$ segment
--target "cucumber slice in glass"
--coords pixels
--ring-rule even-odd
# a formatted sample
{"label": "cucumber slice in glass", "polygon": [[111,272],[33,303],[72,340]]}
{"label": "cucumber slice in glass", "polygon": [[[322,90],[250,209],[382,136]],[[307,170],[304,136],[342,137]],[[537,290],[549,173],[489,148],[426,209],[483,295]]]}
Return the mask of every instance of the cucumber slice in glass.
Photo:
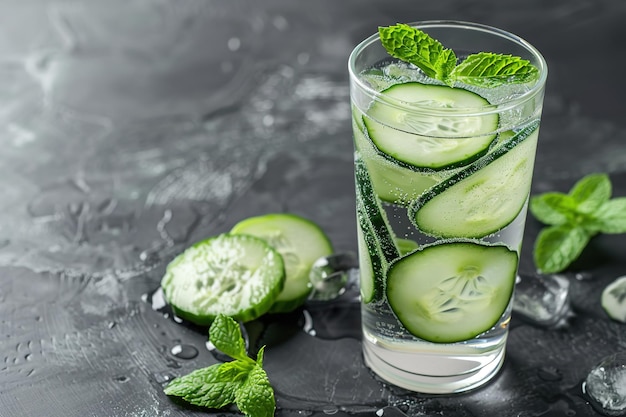
{"label": "cucumber slice in glass", "polygon": [[413,240],[409,239],[400,238],[396,238],[396,245],[400,251],[400,255],[404,256],[405,255],[419,248],[419,246],[417,242]]}
{"label": "cucumber slice in glass", "polygon": [[167,267],[161,284],[166,300],[177,316],[200,325],[209,325],[220,313],[229,316],[236,320],[244,322],[255,319],[267,312],[282,289],[285,279],[284,265],[281,255],[264,241],[254,236],[222,234],[196,243],[174,259]]}
{"label": "cucumber slice in glass", "polygon": [[409,206],[409,218],[413,220],[416,227],[425,234],[446,238],[460,237],[465,238],[478,238],[490,235],[505,227],[514,220],[525,206],[530,191],[538,133],[538,123],[532,123],[484,157],[454,174],[427,191]]}
{"label": "cucumber slice in glass", "polygon": [[436,343],[452,343],[471,339],[490,329],[500,320],[510,301],[515,283],[518,260],[517,254],[504,246],[491,246],[468,242],[454,242],[427,246],[400,259],[391,265],[387,274],[387,298],[392,309],[399,320],[410,333],[421,339]]}
{"label": "cucumber slice in glass", "polygon": [[[385,201],[402,205],[407,205],[423,192],[435,184],[438,180],[433,177],[433,170],[424,170],[410,169],[398,164],[382,155],[366,135],[361,116],[354,116],[353,120],[354,138],[355,147],[366,166],[369,173],[373,189],[377,196]],[[360,119],[360,123],[356,119]]]}
{"label": "cucumber slice in glass", "polygon": [[263,239],[281,255],[284,261],[286,274],[285,286],[268,312],[275,313],[290,312],[303,304],[311,291],[309,275],[313,263],[320,258],[333,254],[333,249],[329,239],[318,225],[307,219],[293,214],[276,213],[248,218],[236,224],[229,233],[252,235]]}
{"label": "cucumber slice in glass", "polygon": [[384,282],[386,265],[381,250],[371,229],[368,221],[360,208],[357,206],[358,214],[358,220],[360,225],[357,229],[357,237],[359,256],[360,292],[362,301],[367,304],[373,302],[380,301],[384,292]]}
{"label": "cucumber slice in glass", "polygon": [[399,252],[396,246],[394,234],[388,222],[387,217],[373,188],[370,176],[364,163],[361,159],[355,159],[355,173],[357,208],[361,207],[360,214],[368,220],[371,227],[377,243],[380,247],[381,251],[386,262],[389,263],[399,257]]}
{"label": "cucumber slice in glass", "polygon": [[617,279],[611,283],[603,290],[601,298],[601,304],[606,313],[614,320],[624,323],[626,323],[626,275]]}
{"label": "cucumber slice in glass", "polygon": [[[364,120],[369,136],[376,147],[385,157],[399,165],[437,170],[467,165],[486,153],[496,136],[499,120],[497,113],[460,117],[453,113],[448,117],[424,114],[420,115],[412,114],[391,105],[374,101],[368,110]],[[393,85],[382,92],[387,96],[408,104],[423,105],[445,109],[486,107],[490,104],[486,99],[475,93],[464,89],[440,85],[431,85],[414,82]]]}

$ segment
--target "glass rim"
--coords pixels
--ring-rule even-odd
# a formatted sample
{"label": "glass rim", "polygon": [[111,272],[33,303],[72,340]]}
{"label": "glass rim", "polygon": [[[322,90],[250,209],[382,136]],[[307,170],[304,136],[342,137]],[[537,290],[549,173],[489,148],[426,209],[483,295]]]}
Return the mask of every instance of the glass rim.
{"label": "glass rim", "polygon": [[534,46],[524,39],[508,31],[484,24],[457,20],[427,20],[407,23],[407,25],[421,29],[450,27],[450,28],[471,30],[483,32],[503,38],[524,48],[536,59],[539,72],[539,77],[529,90],[509,100],[496,104],[490,104],[480,107],[460,108],[436,108],[426,105],[421,105],[413,103],[409,104],[400,100],[392,98],[382,92],[378,91],[366,84],[356,71],[356,59],[363,50],[375,43],[380,42],[378,33],[374,33],[356,45],[350,54],[348,61],[348,67],[350,78],[357,86],[369,96],[390,106],[406,111],[435,116],[445,115],[450,116],[478,116],[502,112],[519,106],[523,103],[529,101],[542,92],[546,82],[548,69],[545,58]]}

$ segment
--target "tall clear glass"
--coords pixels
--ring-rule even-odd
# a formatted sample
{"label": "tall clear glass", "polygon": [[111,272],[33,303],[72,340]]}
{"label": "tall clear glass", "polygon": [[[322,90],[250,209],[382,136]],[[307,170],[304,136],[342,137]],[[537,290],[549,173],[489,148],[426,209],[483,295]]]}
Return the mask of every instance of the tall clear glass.
{"label": "tall clear glass", "polygon": [[439,394],[461,392],[478,387],[492,378],[502,366],[531,182],[547,71],[545,59],[533,46],[511,33],[479,24],[450,21],[426,21],[412,24],[454,51],[460,60],[470,54],[484,51],[521,57],[536,66],[540,75],[533,81],[492,86],[479,86],[457,83],[452,88],[430,79],[415,67],[389,57],[376,33],[358,45],[349,58],[354,141],[364,358],[367,366],[386,381],[413,391]]}

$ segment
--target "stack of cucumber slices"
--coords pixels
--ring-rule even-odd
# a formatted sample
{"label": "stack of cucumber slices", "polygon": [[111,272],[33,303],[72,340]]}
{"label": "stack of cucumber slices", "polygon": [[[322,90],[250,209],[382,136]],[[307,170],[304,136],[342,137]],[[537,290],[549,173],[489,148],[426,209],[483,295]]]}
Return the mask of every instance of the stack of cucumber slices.
{"label": "stack of cucumber slices", "polygon": [[309,272],[315,260],[333,253],[332,246],[328,238],[316,224],[302,217],[291,214],[268,214],[247,219],[236,224],[230,232],[209,238],[193,245],[177,257],[168,265],[161,283],[165,298],[175,314],[181,318],[199,325],[208,326],[221,313],[242,322],[251,321],[267,313],[291,312],[305,302],[311,290],[309,283]]}
{"label": "stack of cucumber slices", "polygon": [[[357,186],[357,210],[360,228],[358,236],[361,256],[361,291],[363,301],[374,306],[387,302],[401,324],[415,337],[437,343],[450,343],[471,339],[489,330],[498,323],[510,302],[517,272],[518,254],[503,244],[487,243],[484,238],[494,235],[515,220],[525,207],[529,195],[538,130],[538,121],[529,122],[522,129],[498,133],[499,119],[497,114],[473,116],[453,121],[433,116],[418,118],[392,106],[374,101],[363,116],[353,118],[355,147],[357,151],[355,170]],[[410,82],[391,86],[383,93],[403,102],[458,108],[483,106],[490,104],[476,93],[460,88]],[[409,219],[418,231],[435,238],[437,242],[419,247],[414,241],[396,238],[387,218],[382,203],[391,203],[398,207],[405,207]],[[461,132],[472,139],[435,139]],[[433,128],[425,136],[423,127],[427,125]],[[419,134],[406,131],[413,127]]]}

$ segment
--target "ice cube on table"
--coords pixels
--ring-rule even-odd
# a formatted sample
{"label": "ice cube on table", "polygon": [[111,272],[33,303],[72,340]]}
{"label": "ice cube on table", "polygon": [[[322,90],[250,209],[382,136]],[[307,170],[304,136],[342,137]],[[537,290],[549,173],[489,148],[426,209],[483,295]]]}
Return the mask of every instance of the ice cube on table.
{"label": "ice cube on table", "polygon": [[312,289],[309,300],[318,301],[326,301],[335,299],[345,293],[352,281],[350,272],[355,271],[358,266],[358,260],[355,254],[350,252],[338,253],[318,259],[313,265],[309,274],[309,279]]}
{"label": "ice cube on table", "polygon": [[546,327],[557,327],[565,324],[567,318],[572,315],[570,304],[570,298],[569,294],[570,282],[566,277],[557,274],[553,275],[524,275],[518,275],[518,280],[516,284],[513,305],[513,315],[518,316],[527,321],[533,324]]}
{"label": "ice cube on table", "polygon": [[601,298],[601,304],[603,308],[610,317],[615,320],[626,324],[626,275],[618,278],[611,283],[603,290]]}
{"label": "ice cube on table", "polygon": [[599,412],[608,416],[626,416],[626,350],[609,356],[605,358],[590,371],[583,384],[583,392],[589,397],[591,405]]}

